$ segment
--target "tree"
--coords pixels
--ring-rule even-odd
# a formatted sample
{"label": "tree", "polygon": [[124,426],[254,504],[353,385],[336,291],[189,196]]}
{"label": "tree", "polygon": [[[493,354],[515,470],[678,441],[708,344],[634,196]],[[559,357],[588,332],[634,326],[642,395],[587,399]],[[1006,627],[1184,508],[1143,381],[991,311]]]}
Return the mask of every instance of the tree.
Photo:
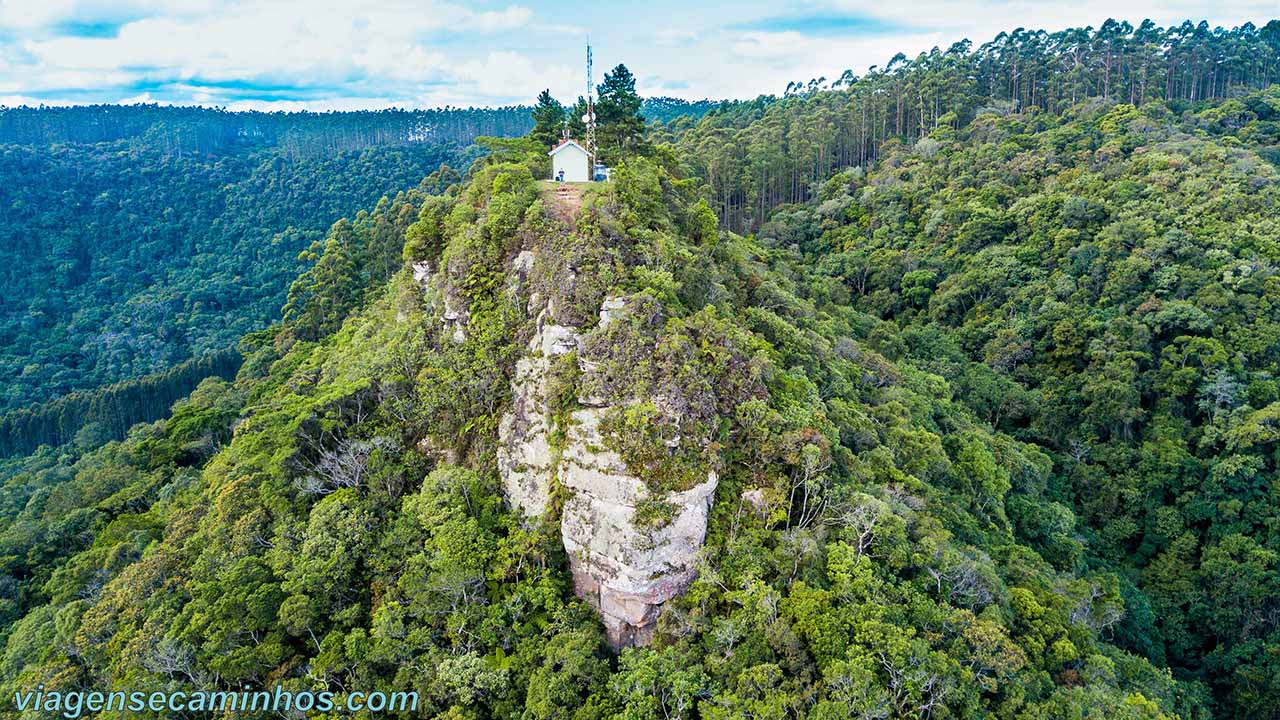
{"label": "tree", "polygon": [[585,141],[586,127],[583,117],[587,114],[587,106],[585,98],[579,96],[573,106],[567,110],[567,115],[565,124],[569,137],[581,141]]}
{"label": "tree", "polygon": [[563,134],[566,117],[566,108],[552,96],[545,88],[537,97],[537,103],[531,113],[535,125],[528,136],[544,146],[549,148],[559,141]]}
{"label": "tree", "polygon": [[597,121],[597,148],[598,160],[608,163],[618,162],[626,151],[643,148],[643,134],[646,122],[640,112],[642,102],[635,89],[635,79],[625,65],[619,64],[610,72],[605,74],[603,82],[597,87],[599,99],[596,109]]}

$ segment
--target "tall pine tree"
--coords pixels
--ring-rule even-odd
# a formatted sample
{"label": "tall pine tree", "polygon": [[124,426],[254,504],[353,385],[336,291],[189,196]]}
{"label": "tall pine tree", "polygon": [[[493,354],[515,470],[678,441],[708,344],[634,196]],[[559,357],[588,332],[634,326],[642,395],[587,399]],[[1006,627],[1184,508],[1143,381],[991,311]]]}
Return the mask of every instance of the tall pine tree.
{"label": "tall pine tree", "polygon": [[597,119],[597,152],[600,160],[606,163],[614,163],[627,152],[642,150],[645,121],[640,112],[642,102],[635,89],[635,79],[625,65],[619,64],[610,72],[605,74],[603,81],[597,88],[599,99],[596,109]]}
{"label": "tall pine tree", "polygon": [[562,104],[549,94],[549,90],[545,89],[537,98],[537,103],[532,111],[532,115],[535,125],[528,136],[548,148],[557,143],[562,135],[566,117],[566,110]]}
{"label": "tall pine tree", "polygon": [[581,143],[585,142],[586,136],[586,126],[583,118],[587,112],[587,105],[585,97],[579,96],[576,102],[567,112],[566,125],[569,137],[576,140]]}

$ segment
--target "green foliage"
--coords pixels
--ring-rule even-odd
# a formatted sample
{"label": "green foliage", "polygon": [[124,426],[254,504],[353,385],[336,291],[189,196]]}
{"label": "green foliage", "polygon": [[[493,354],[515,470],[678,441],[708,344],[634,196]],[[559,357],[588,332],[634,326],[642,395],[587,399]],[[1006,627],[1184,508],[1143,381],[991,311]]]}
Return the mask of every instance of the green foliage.
{"label": "green foliage", "polygon": [[[1062,117],[1114,105],[1100,124],[1068,131],[1048,129],[1056,149],[1072,153],[1089,144],[1106,154],[1131,152],[1142,143],[1149,122],[1140,117],[1150,103],[1164,103],[1166,117],[1185,114],[1195,131],[1241,139],[1258,147],[1262,156],[1276,158],[1277,120],[1273,93],[1251,94],[1273,84],[1272,66],[1280,56],[1280,19],[1260,27],[1250,23],[1229,29],[1188,21],[1172,26],[1109,20],[1098,25],[1049,31],[1019,28],[978,46],[967,40],[909,57],[900,54],[860,75],[846,69],[840,76],[788,83],[785,94],[723,103],[696,121],[685,117],[652,134],[658,140],[677,144],[682,158],[709,187],[711,203],[730,230],[776,236],[768,221],[791,204],[818,199],[830,219],[840,213],[864,213],[839,195],[823,197],[822,185],[853,166],[868,167],[894,153],[927,162],[946,161],[948,144],[967,126],[991,137],[1005,132],[1003,117],[1026,112]],[[1006,227],[992,205],[983,205],[972,227],[966,251],[974,251]],[[1011,145],[1002,155],[1015,169],[1030,168]],[[1099,208],[1080,206],[1070,214],[1083,221]],[[995,185],[984,190],[991,200],[1002,189]],[[961,201],[950,208],[951,213],[965,212]]]}
{"label": "green foliage", "polygon": [[[1264,488],[1276,468],[1272,384],[1280,331],[1270,310],[1280,296],[1272,274],[1279,259],[1273,236],[1278,175],[1249,142],[1261,120],[1226,106],[1236,119],[1196,135],[1202,121],[1171,113],[1166,104],[1101,105],[1064,112],[978,116],[925,156],[916,148],[885,146],[877,164],[863,174],[833,178],[820,199],[779,213],[762,230],[766,243],[817,277],[796,271],[798,288],[819,311],[835,315],[844,302],[873,319],[865,344],[891,358],[905,384],[933,386],[924,405],[902,398],[892,410],[875,409],[879,436],[891,435],[891,465],[952,496],[951,507],[965,507],[947,522],[957,537],[984,548],[1011,534],[1062,573],[1111,572],[1129,578],[1083,624],[1116,628],[1116,642],[1181,676],[1205,683],[1223,717],[1254,717],[1276,692],[1262,648],[1280,638],[1264,597],[1274,505]],[[1075,681],[1089,653],[1074,630],[1066,635],[1028,626],[1026,640],[1055,682]],[[757,322],[772,344],[783,352],[796,340],[795,322],[761,313]],[[945,554],[939,580],[972,573],[971,561]],[[1089,692],[1062,693],[1058,701],[1076,708],[1097,702]],[[1040,600],[1036,618],[1059,612]],[[1119,713],[1148,707],[1134,698]]]}
{"label": "green foliage", "polygon": [[98,144],[0,145],[0,176],[14,180],[0,184],[0,254],[7,291],[0,305],[1,408],[14,409],[63,395],[161,372],[189,359],[234,347],[241,335],[266,326],[276,318],[292,279],[307,267],[311,254],[298,254],[319,241],[335,219],[414,187],[441,164],[466,161],[459,149],[446,145],[375,147],[291,158],[283,147],[231,146],[214,153],[177,152],[151,143],[124,139]]}
{"label": "green foliage", "polygon": [[130,427],[139,422],[150,422],[163,418],[173,403],[190,393],[203,380],[212,376],[230,380],[240,366],[240,353],[230,348],[186,361],[164,371],[132,380],[125,380],[94,391],[78,391],[33,407],[9,411],[0,416],[0,455],[16,455],[33,452],[41,445],[60,445],[70,442],[85,448],[96,447],[111,439],[122,439]]}
{"label": "green foliage", "polygon": [[566,111],[563,105],[550,95],[549,90],[544,90],[538,97],[535,105],[531,114],[534,122],[534,128],[529,132],[529,137],[544,148],[549,149],[559,141],[563,134],[566,117]]}
{"label": "green foliage", "polygon": [[[292,291],[283,323],[248,337],[236,382],[206,381],[166,419],[92,451],[73,446],[4,462],[0,690],[113,684],[173,689],[286,683],[420,692],[422,717],[619,718],[1238,718],[1266,716],[1276,705],[1277,565],[1272,484],[1277,471],[1277,173],[1257,144],[1271,139],[1273,89],[1206,103],[1203,78],[1136,91],[1129,42],[1162,34],[1112,24],[1076,37],[1085,59],[1110,46],[1128,70],[1100,84],[1085,71],[1056,66],[1052,50],[1022,56],[1024,77],[1055,77],[1053,86],[1006,86],[998,50],[937,52],[831,94],[802,86],[781,100],[721,108],[700,123],[653,130],[697,151],[686,169],[668,147],[629,157],[571,213],[541,191],[528,140],[495,144],[460,187],[417,190],[335,226]],[[664,495],[718,477],[697,578],[661,611],[651,646],[610,653],[598,620],[576,596],[555,517],[528,520],[505,506],[497,463],[499,417],[512,405],[511,382],[539,323],[576,326],[583,342],[554,361],[544,382],[556,433],[569,433],[579,403],[606,407],[602,438],[653,491],[632,520],[657,531],[674,519]],[[1223,34],[1190,27],[1164,50],[1160,67],[1199,66],[1183,41],[1217,54]],[[829,135],[825,112],[843,107],[853,119],[875,97],[868,121]],[[1248,28],[1231,34],[1245,48],[1272,49],[1276,33]],[[879,125],[879,135],[825,156],[833,144]],[[721,194],[759,176],[763,194]],[[728,228],[761,227],[751,238],[714,226],[717,212]],[[1259,81],[1237,74],[1232,92]]]}
{"label": "green foliage", "polygon": [[597,150],[600,162],[615,164],[629,153],[641,150],[645,147],[644,130],[645,120],[641,113],[642,101],[635,90],[635,79],[625,65],[620,64],[611,71],[606,73],[601,84],[597,87],[598,99],[595,107],[597,116]]}

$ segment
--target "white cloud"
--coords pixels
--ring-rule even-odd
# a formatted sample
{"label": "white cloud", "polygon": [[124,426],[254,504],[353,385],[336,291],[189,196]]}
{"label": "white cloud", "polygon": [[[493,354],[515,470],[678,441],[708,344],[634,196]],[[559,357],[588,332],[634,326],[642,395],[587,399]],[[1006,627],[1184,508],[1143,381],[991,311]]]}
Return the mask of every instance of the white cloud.
{"label": "white cloud", "polygon": [[526,25],[532,17],[533,13],[527,8],[515,6],[497,12],[489,11],[473,15],[465,20],[464,25],[469,28],[473,28],[486,32],[492,32],[504,30],[512,30]]}
{"label": "white cloud", "polygon": [[0,0],[0,27],[16,29],[41,27],[71,16],[74,11],[74,2],[70,0],[48,0],[44,2],[34,3],[21,0]]}
{"label": "white cloud", "polygon": [[[113,37],[56,36],[53,31],[83,4],[54,0],[47,11],[28,21],[27,27],[48,26],[47,32],[29,32],[19,46],[27,58],[27,68],[12,68],[0,82],[14,91],[41,92],[124,86],[180,80],[203,83],[224,84],[250,92],[264,85],[286,89],[293,86],[330,87],[361,83],[373,91],[376,86],[415,85],[449,78],[452,64],[440,46],[459,41],[460,34],[485,34],[511,31],[529,23],[533,12],[519,5],[481,13],[453,4],[389,2],[367,12],[354,13],[343,3],[326,4],[293,0],[269,3],[245,3],[229,9],[188,14],[164,14],[125,21]],[[0,14],[16,12],[9,2]]]}
{"label": "white cloud", "polygon": [[155,98],[149,93],[144,93],[134,96],[120,99],[117,104],[126,105],[149,104],[169,105],[170,103],[162,99]]}
{"label": "white cloud", "polygon": [[24,95],[4,94],[0,94],[0,107],[12,107],[29,106],[50,105],[61,106],[75,104],[71,102],[63,100],[47,100]]}
{"label": "white cloud", "polygon": [[162,13],[171,16],[210,12],[215,8],[212,0],[0,0],[0,27],[15,29],[30,29],[43,28],[61,23],[84,23],[117,22]]}
{"label": "white cloud", "polygon": [[689,45],[697,41],[698,37],[697,33],[686,29],[677,29],[670,28],[657,31],[654,35],[654,42],[660,46],[667,47],[680,47]]}
{"label": "white cloud", "polygon": [[497,51],[488,53],[482,60],[466,62],[456,68],[454,75],[460,86],[454,90],[468,91],[474,97],[491,99],[520,98],[526,102],[544,88],[549,88],[553,95],[566,99],[575,97],[581,93],[581,70],[564,65],[538,66],[527,56],[513,51]]}
{"label": "white cloud", "polygon": [[[582,42],[590,32],[596,54],[596,74],[623,61],[643,80],[641,91],[687,98],[742,97],[781,92],[789,81],[838,76],[845,68],[859,74],[903,51],[908,57],[967,38],[979,43],[1019,26],[1052,29],[1082,24],[1097,25],[1114,14],[1134,22],[1148,16],[1165,25],[1208,14],[1211,24],[1233,25],[1249,20],[1259,24],[1275,13],[1275,0],[1225,0],[1211,7],[1186,0],[1091,1],[1066,5],[1048,0],[919,0],[911,5],[865,0],[738,0],[729,14],[723,8],[686,4],[674,16],[669,2],[619,8],[540,4],[536,13],[519,0],[498,0],[482,8],[452,0],[381,0],[366,7],[337,0],[0,0],[0,97],[105,100],[138,99],[276,109],[527,103],[544,87],[566,102],[583,93]],[[791,24],[791,31],[769,30],[769,19],[857,16],[879,20],[853,35],[813,31]]]}
{"label": "white cloud", "polygon": [[[722,71],[708,80],[712,83],[732,88],[730,97],[747,97],[760,93],[780,93],[789,82],[822,77],[833,80],[847,68],[860,75],[873,65],[883,65],[897,52],[906,51],[910,54],[942,43],[945,39],[942,33],[922,33],[848,37],[814,37],[795,32],[765,32],[754,31],[737,34],[728,48],[736,60],[722,66]],[[751,73],[734,72],[733,68],[751,66]],[[693,95],[701,97],[706,91],[699,87]]]}

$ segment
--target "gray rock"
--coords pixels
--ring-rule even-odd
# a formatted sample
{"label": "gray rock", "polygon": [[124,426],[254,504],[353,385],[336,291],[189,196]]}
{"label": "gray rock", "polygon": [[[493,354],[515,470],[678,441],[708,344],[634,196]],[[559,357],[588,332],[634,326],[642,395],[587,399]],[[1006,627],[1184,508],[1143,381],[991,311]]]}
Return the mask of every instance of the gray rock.
{"label": "gray rock", "polygon": [[[508,502],[529,517],[543,516],[549,504],[552,478],[556,478],[567,494],[561,518],[561,538],[568,555],[576,594],[600,612],[610,643],[616,648],[649,643],[663,603],[684,592],[697,575],[700,550],[704,543],[709,513],[718,479],[713,471],[702,484],[684,491],[665,494],[659,499],[672,507],[672,520],[659,528],[635,524],[636,507],[650,498],[652,492],[643,480],[630,473],[619,455],[606,447],[599,425],[610,408],[601,398],[580,398],[583,408],[573,411],[558,459],[550,445],[551,420],[546,395],[546,377],[554,357],[583,348],[578,328],[545,323],[551,313],[544,309],[528,347],[528,355],[517,362],[511,406],[499,421],[498,465]],[[601,311],[601,325],[606,326],[623,306],[622,299],[606,299]],[[585,372],[594,366],[588,358],[578,358]]]}
{"label": "gray rock", "polygon": [[637,506],[652,495],[645,482],[629,473],[618,454],[605,448],[598,428],[606,408],[588,408],[574,412],[559,467],[559,480],[571,493],[562,512],[561,534],[575,582],[575,592],[601,613],[610,643],[616,648],[649,642],[661,605],[684,591],[697,575],[698,554],[704,542],[709,512],[718,480],[713,471],[703,483],[686,491],[667,494],[660,499],[673,507],[673,520],[661,527],[642,527],[633,522]]}
{"label": "gray rock", "polygon": [[432,272],[430,262],[425,261],[416,262],[412,264],[411,268],[414,281],[425,289],[427,287]]}
{"label": "gray rock", "polygon": [[626,302],[625,298],[619,297],[606,297],[603,302],[599,314],[599,328],[607,327],[618,315],[621,310],[625,308]]}

